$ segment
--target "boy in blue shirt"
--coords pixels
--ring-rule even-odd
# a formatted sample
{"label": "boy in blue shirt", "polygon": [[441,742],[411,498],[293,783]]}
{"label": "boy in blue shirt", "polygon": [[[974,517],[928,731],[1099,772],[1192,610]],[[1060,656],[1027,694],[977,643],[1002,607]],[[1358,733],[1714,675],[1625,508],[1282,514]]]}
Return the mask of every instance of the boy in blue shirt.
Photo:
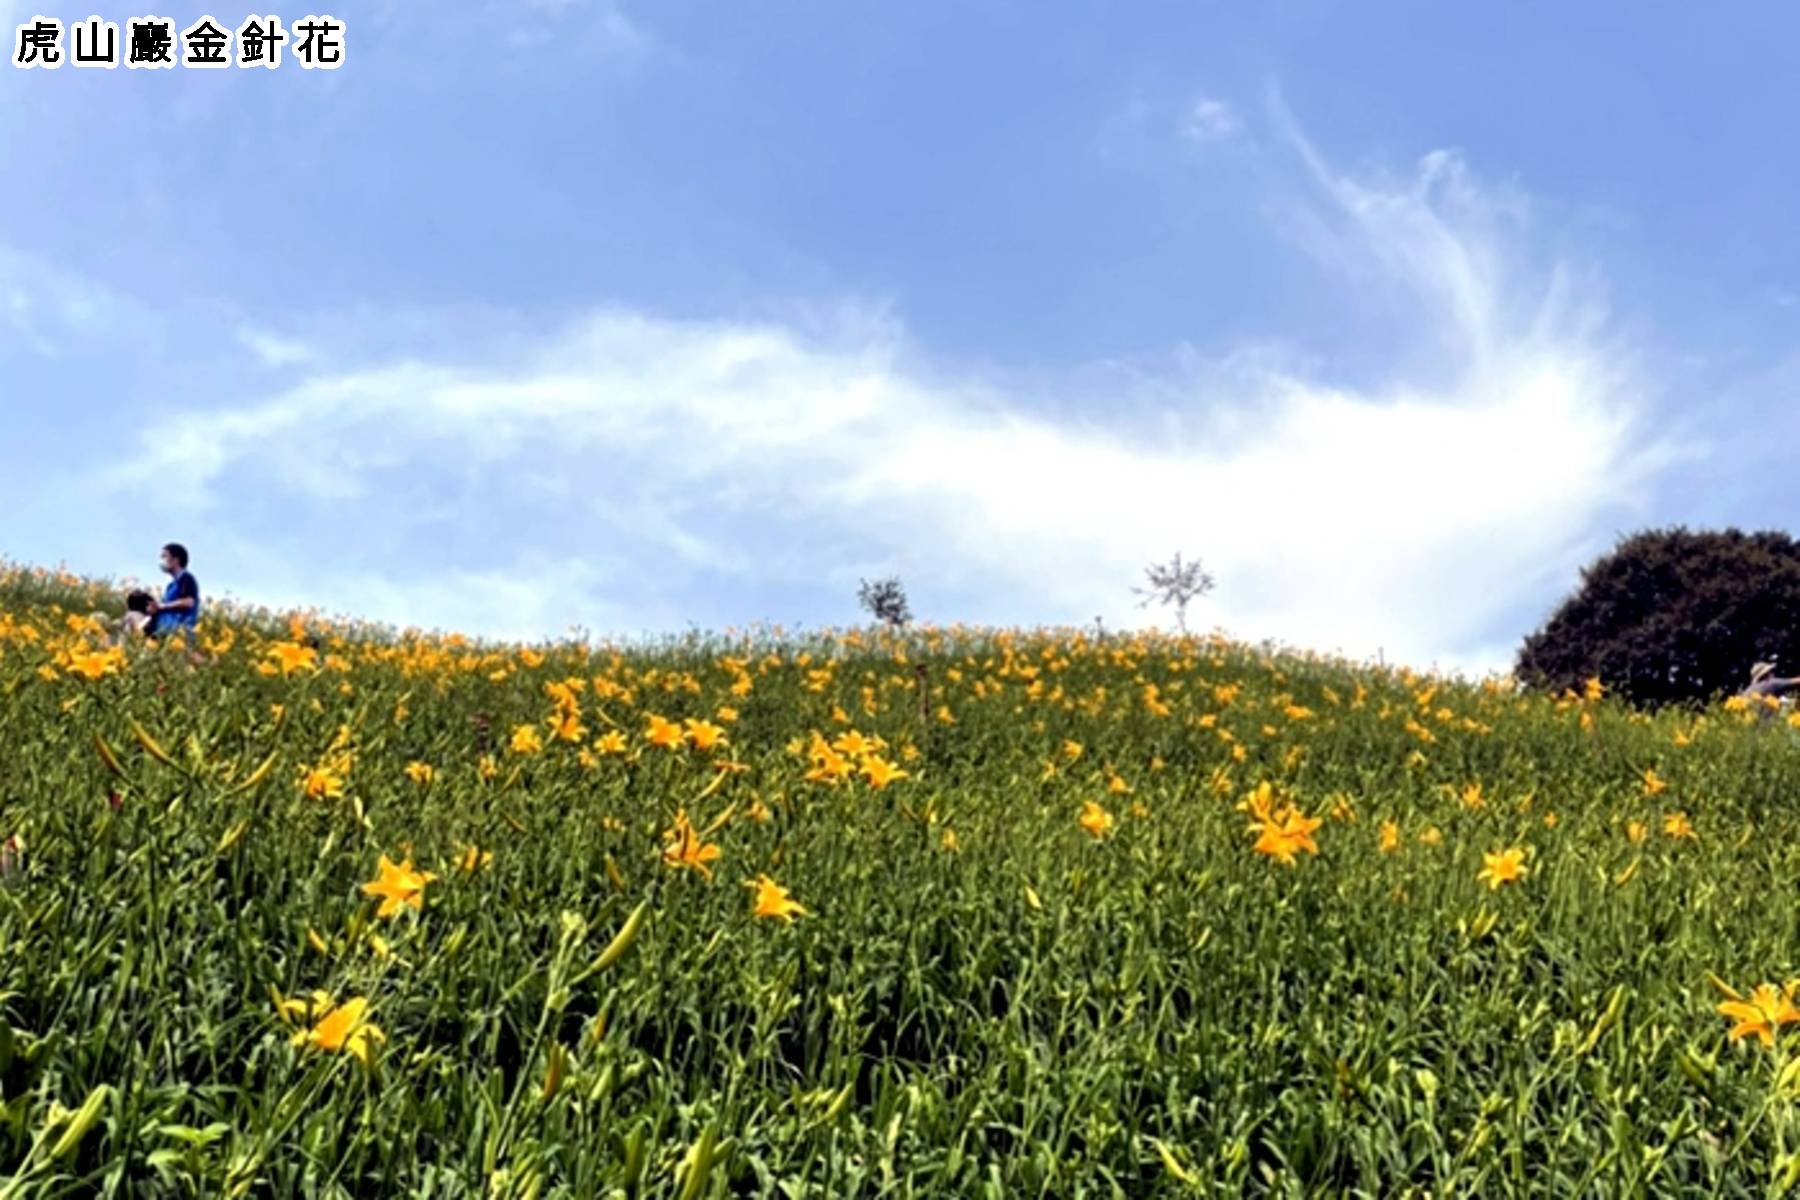
{"label": "boy in blue shirt", "polygon": [[191,642],[200,614],[201,600],[197,582],[187,569],[190,555],[180,543],[168,543],[161,550],[161,569],[172,577],[160,601],[152,600],[150,608],[153,617],[145,633],[152,638],[180,630]]}

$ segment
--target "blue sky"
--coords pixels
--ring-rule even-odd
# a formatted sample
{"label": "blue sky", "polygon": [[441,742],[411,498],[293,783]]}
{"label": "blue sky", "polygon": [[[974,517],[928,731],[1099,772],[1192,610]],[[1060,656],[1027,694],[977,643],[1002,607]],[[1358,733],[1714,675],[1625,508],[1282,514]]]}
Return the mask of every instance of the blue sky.
{"label": "blue sky", "polygon": [[[858,578],[898,572],[923,619],[1027,624],[1156,621],[1130,594],[1145,564],[1180,549],[1203,558],[1219,582],[1192,618],[1247,637],[1479,670],[1500,665],[1598,550],[1643,524],[1789,526],[1788,449],[1799,433],[1800,159],[1789,130],[1800,73],[1800,17],[1781,7],[1610,6],[1297,3],[753,5],[572,0],[418,6],[376,0],[347,11],[347,63],[338,71],[0,71],[0,467],[15,495],[0,517],[0,555],[108,575],[150,575],[161,540],[187,541],[204,586],[249,600],[508,636],[854,621]],[[0,21],[137,14],[0,0]],[[251,11],[181,5],[159,13],[235,26]]]}

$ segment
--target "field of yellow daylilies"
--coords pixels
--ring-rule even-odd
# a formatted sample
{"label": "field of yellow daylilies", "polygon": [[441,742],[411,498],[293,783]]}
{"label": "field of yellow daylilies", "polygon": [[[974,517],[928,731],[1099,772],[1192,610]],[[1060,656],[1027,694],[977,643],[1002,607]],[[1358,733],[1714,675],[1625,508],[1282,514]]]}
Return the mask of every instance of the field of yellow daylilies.
{"label": "field of yellow daylilies", "polygon": [[1604,679],[1558,697],[1202,637],[950,628],[701,634],[644,644],[501,645],[214,605],[194,647],[113,646],[90,614],[117,604],[111,584],[0,566],[0,1196],[537,1197],[1782,1195],[1800,1178],[1800,729],[1740,702],[1644,715],[1609,699]]}

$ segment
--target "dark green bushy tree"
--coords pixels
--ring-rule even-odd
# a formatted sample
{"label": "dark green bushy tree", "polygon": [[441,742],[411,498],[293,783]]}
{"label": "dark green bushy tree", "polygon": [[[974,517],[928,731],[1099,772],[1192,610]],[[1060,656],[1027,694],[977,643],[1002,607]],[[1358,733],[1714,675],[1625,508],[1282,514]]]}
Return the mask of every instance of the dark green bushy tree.
{"label": "dark green bushy tree", "polygon": [[891,628],[897,629],[911,621],[911,614],[904,588],[898,577],[887,577],[873,582],[861,580],[858,595],[859,601],[870,614]]}
{"label": "dark green bushy tree", "polygon": [[1800,542],[1781,532],[1695,531],[1677,527],[1641,532],[1622,539],[1613,550],[1583,570],[1580,585],[1539,630],[1527,637],[1517,657],[1516,676],[1530,687],[1579,690],[1586,679],[1599,676],[1612,691],[1632,701],[1647,704],[1700,701],[1743,687],[1754,660],[1775,660],[1785,675],[1800,667]]}

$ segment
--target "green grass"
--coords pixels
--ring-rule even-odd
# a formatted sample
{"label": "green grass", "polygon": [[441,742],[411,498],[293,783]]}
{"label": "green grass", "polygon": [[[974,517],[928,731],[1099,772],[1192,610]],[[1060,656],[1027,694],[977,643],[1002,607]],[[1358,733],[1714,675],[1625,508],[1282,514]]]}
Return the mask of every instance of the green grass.
{"label": "green grass", "polygon": [[[221,611],[208,617],[206,662],[146,651],[93,680],[69,669],[89,639],[68,621],[108,602],[105,586],[16,570],[0,573],[0,838],[18,835],[24,852],[0,878],[0,1196],[515,1196],[1770,1195],[1800,1175],[1789,1040],[1731,1042],[1709,971],[1740,991],[1796,976],[1799,755],[1789,727],[1722,710],[1640,717],[1610,702],[1556,700],[1212,641],[993,631],[691,638],[623,647],[493,647],[319,623],[320,668],[261,674],[291,630],[277,614]],[[294,1046],[276,998],[365,996],[384,1038],[372,1060]],[[1323,822],[1293,868],[1255,854],[1242,801],[1260,784]],[[809,780],[808,741],[856,729],[909,774],[885,786]],[[384,921],[360,886],[407,855],[434,879],[421,904]],[[664,834],[682,808],[720,849],[711,880],[663,861]],[[718,722],[725,747],[668,751],[645,740],[649,714]],[[307,798],[299,783],[348,726],[352,757],[342,798]],[[580,743],[552,737],[547,682],[582,678]],[[791,924],[754,918],[748,879],[767,873],[809,911]],[[1476,880],[1485,853],[1527,847],[1525,878],[1492,891]],[[1102,839],[1075,820],[1090,799],[1116,819]],[[611,963],[601,955],[640,905],[643,927]],[[493,851],[491,864],[466,873],[455,860],[469,844]],[[540,753],[508,750],[520,724],[540,730]],[[1668,837],[1664,817],[1679,810],[1698,836]],[[628,738],[622,755],[595,746],[615,724]]]}

